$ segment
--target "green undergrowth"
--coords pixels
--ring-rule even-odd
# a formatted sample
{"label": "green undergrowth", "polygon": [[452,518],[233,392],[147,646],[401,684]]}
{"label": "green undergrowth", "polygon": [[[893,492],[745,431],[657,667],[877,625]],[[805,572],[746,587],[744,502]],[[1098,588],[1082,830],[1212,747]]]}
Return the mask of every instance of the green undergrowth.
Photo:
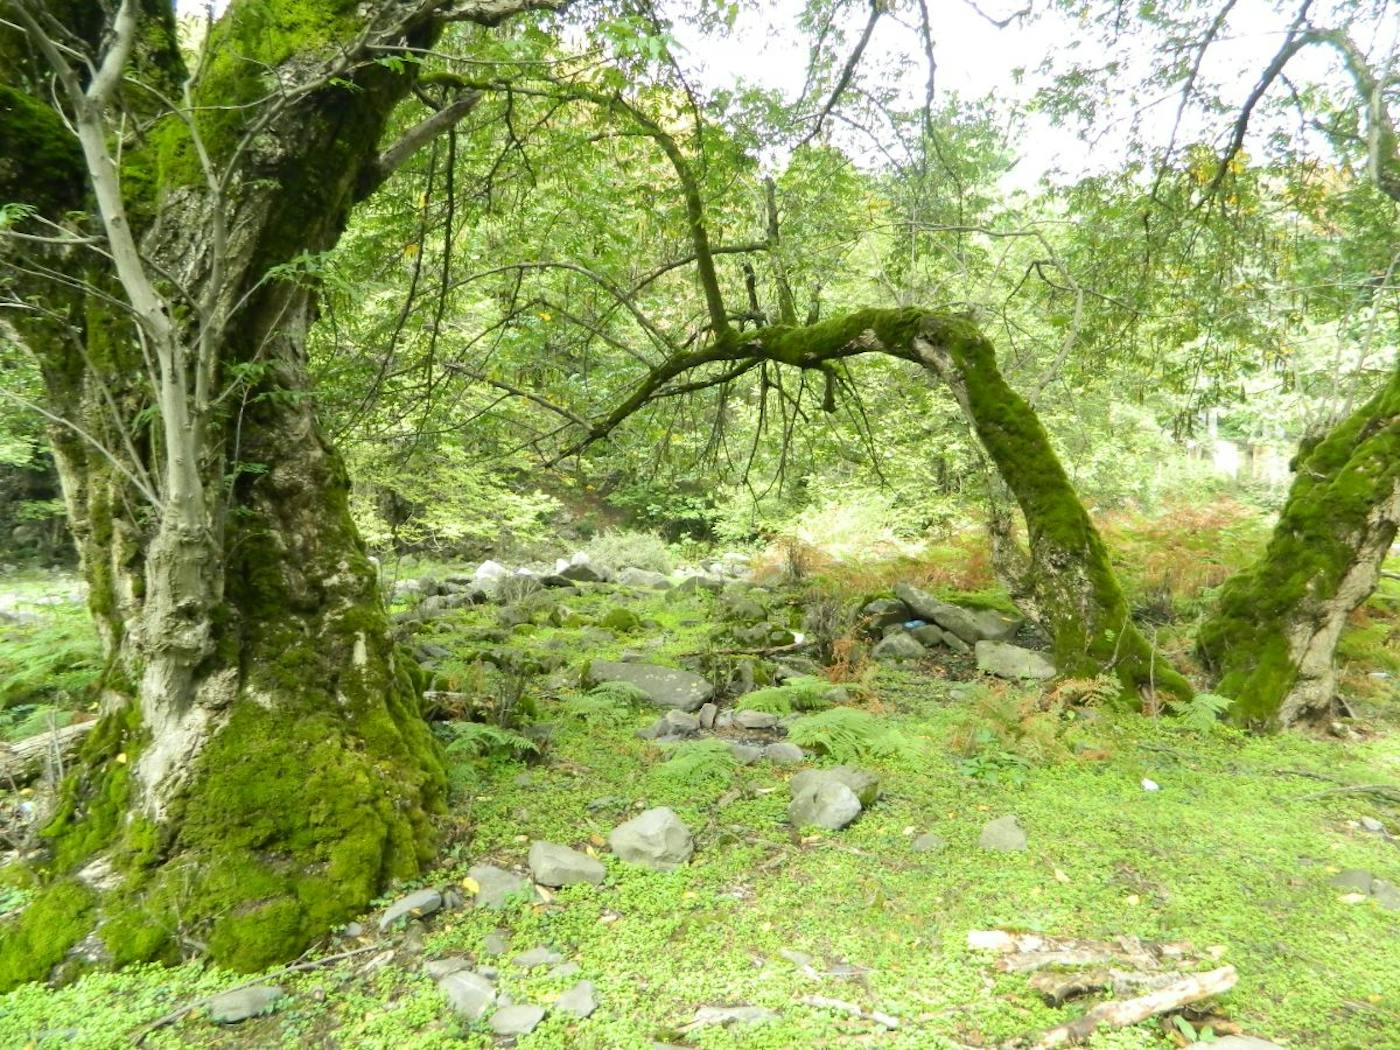
{"label": "green undergrowth", "polygon": [[[789,735],[820,755],[809,766],[851,761],[882,776],[882,799],[846,831],[797,836],[786,820],[791,767],[735,764],[723,745],[704,741],[663,748],[634,735],[657,714],[627,689],[580,690],[580,664],[633,647],[672,663],[709,643],[708,598],[596,593],[562,599],[589,618],[622,601],[653,626],[627,638],[545,627],[511,636],[511,645],[543,653],[558,638],[565,662],[530,679],[539,721],[553,728],[539,754],[507,745],[449,747],[457,786],[451,817],[465,831],[445,846],[438,869],[405,886],[460,884],[472,864],[492,863],[520,870],[533,839],[597,850],[608,871],[602,887],[576,886],[493,913],[463,908],[424,923],[423,957],[463,954],[483,962],[487,934],[500,927],[511,939],[499,986],[517,1001],[544,1004],[579,978],[594,982],[601,1008],[585,1022],[554,1015],[516,1044],[523,1050],[642,1048],[654,1040],[707,1049],[848,1046],[914,1048],[989,1045],[1075,1017],[1085,1006],[1046,1007],[1021,975],[998,973],[991,958],[966,948],[969,930],[1000,928],[1075,937],[1184,941],[1237,967],[1240,983],[1213,1007],[1247,1032],[1311,1050],[1391,1046],[1400,1027],[1400,918],[1329,884],[1337,870],[1359,867],[1400,882],[1400,850],[1355,823],[1365,816],[1400,825],[1400,810],[1369,794],[1325,794],[1333,786],[1400,782],[1400,736],[1384,727],[1358,743],[1290,734],[1255,739],[1223,725],[1201,733],[1171,719],[1149,719],[981,685],[930,678],[911,668],[879,668],[864,699],[801,715]],[[267,1018],[217,1029],[199,1011],[147,1038],[146,1047],[333,1047],[440,1050],[497,1045],[485,1027],[462,1028],[410,950],[367,968],[380,949],[369,939],[366,954],[309,972],[274,976],[290,993]],[[0,998],[0,1046],[111,1048],[171,1009],[247,979],[194,965],[89,974],[59,990],[30,983]],[[644,808],[671,806],[695,832],[697,852],[690,866],[665,875],[622,866],[601,845],[617,825]],[[780,1019],[756,1029],[678,1031],[702,1005],[770,1006]],[[451,614],[420,634],[455,652],[496,615],[489,607]],[[1164,1050],[1175,1045],[1161,1024],[1148,1022],[1089,1041],[1094,1050]],[[976,846],[984,823],[1014,813],[1030,838],[1026,853],[988,854]],[[508,956],[538,946],[552,946],[581,968],[568,979],[511,967]],[[1016,777],[989,776],[959,749],[969,729],[985,734],[976,752],[1018,754]],[[821,995],[900,1017],[894,1032],[800,1002]],[[942,850],[915,854],[911,841],[926,831],[943,838]],[[327,955],[362,943],[335,937],[318,949]],[[810,972],[782,956],[786,949],[811,956]]]}

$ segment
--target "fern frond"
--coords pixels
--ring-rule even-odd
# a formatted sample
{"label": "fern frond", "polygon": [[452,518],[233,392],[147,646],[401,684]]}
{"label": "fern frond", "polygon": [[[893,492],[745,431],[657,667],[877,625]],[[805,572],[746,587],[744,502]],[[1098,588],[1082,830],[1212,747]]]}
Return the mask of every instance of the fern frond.
{"label": "fern frond", "polygon": [[517,732],[485,723],[460,721],[443,723],[443,731],[449,738],[444,748],[449,757],[460,759],[521,759],[539,752],[538,744]]}
{"label": "fern frond", "polygon": [[721,740],[711,738],[680,743],[672,747],[668,758],[653,769],[650,776],[671,787],[697,789],[729,784],[738,764],[728,744]]}
{"label": "fern frond", "polygon": [[1228,711],[1234,702],[1232,698],[1206,692],[1196,694],[1190,701],[1168,701],[1166,705],[1170,713],[1178,717],[1185,728],[1200,732],[1207,732],[1213,728]]}
{"label": "fern frond", "polygon": [[794,678],[784,685],[756,690],[741,697],[736,705],[736,710],[750,710],[778,715],[825,710],[833,706],[829,697],[832,687],[830,683],[813,677]]}
{"label": "fern frond", "polygon": [[791,742],[823,754],[841,763],[875,760],[915,763],[925,754],[924,746],[867,712],[847,707],[836,707],[831,709],[799,719],[789,727],[788,738]]}

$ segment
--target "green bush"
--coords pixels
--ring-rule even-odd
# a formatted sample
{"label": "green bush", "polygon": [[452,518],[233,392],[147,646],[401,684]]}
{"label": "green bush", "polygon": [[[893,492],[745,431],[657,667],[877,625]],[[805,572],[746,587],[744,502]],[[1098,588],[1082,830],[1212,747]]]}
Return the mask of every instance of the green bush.
{"label": "green bush", "polygon": [[611,530],[592,539],[584,549],[593,565],[611,572],[630,567],[669,574],[674,569],[670,550],[664,540],[654,533],[619,530]]}

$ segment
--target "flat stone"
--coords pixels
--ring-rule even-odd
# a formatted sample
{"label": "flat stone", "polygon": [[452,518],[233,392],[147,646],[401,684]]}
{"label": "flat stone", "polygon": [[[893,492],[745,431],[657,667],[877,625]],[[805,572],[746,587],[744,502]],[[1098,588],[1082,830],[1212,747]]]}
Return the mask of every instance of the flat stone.
{"label": "flat stone", "polygon": [[1003,642],[983,640],[976,643],[975,648],[978,670],[1007,679],[1048,679],[1055,677],[1056,669],[1052,662],[1040,653]]}
{"label": "flat stone", "polygon": [[969,643],[974,643],[982,638],[976,620],[966,609],[947,603],[908,583],[898,583],[894,589],[895,595],[907,605],[916,617],[935,624]]}
{"label": "flat stone", "polygon": [[544,966],[551,966],[563,961],[563,956],[553,949],[538,947],[517,955],[512,961],[516,966],[527,969],[532,969]]}
{"label": "flat stone", "polygon": [[555,1011],[568,1014],[580,1018],[588,1018],[597,1008],[595,988],[591,982],[585,980],[578,983],[560,995],[553,1005]]}
{"label": "flat stone", "polygon": [[1014,814],[989,821],[984,827],[979,838],[979,847],[984,850],[998,852],[1014,852],[1027,850],[1027,837]]}
{"label": "flat stone", "polygon": [[713,729],[718,712],[717,706],[712,702],[707,702],[698,710],[698,718],[700,729],[709,730]]}
{"label": "flat stone", "polygon": [[455,956],[426,961],[423,965],[423,970],[427,975],[435,980],[440,980],[452,974],[471,969],[471,964],[466,958]]}
{"label": "flat stone", "polygon": [[1370,894],[1380,907],[1393,911],[1400,910],[1400,887],[1384,879],[1374,878],[1370,888]]}
{"label": "flat stone", "polygon": [[690,830],[669,807],[658,807],[646,811],[615,829],[609,837],[609,844],[612,850],[623,862],[658,871],[671,871],[687,863],[694,851],[693,837]]}
{"label": "flat stone", "polygon": [[788,807],[788,817],[791,824],[798,828],[815,825],[831,830],[839,830],[849,825],[860,815],[862,806],[854,791],[844,784],[837,781],[825,781],[812,785],[794,796]]}
{"label": "flat stone", "polygon": [[625,586],[663,590],[671,588],[672,583],[668,576],[662,573],[633,567],[628,567],[618,571],[614,578],[614,582]]}
{"label": "flat stone", "polygon": [[926,654],[924,646],[906,631],[897,627],[870,650],[872,658],[879,661],[893,662],[923,659]]}
{"label": "flat stone", "polygon": [[759,760],[764,754],[766,749],[732,740],[729,744],[731,753],[740,765],[750,765]]}
{"label": "flat stone", "polygon": [[544,1018],[546,1012],[543,1007],[527,1004],[515,1004],[498,1009],[492,1016],[489,1024],[494,1033],[500,1036],[517,1036],[527,1034],[534,1030]]}
{"label": "flat stone", "polygon": [[840,765],[829,768],[804,770],[794,775],[789,783],[792,798],[822,783],[832,782],[844,784],[854,793],[863,808],[873,805],[878,798],[880,786],[879,777],[870,772],[846,765]]}
{"label": "flat stone", "polygon": [[912,638],[926,648],[929,648],[942,645],[946,636],[945,632],[937,626],[932,624],[925,624],[908,632]]}
{"label": "flat stone", "polygon": [[232,990],[214,997],[208,1004],[209,1018],[217,1024],[235,1024],[271,1012],[276,1002],[286,995],[280,986],[262,985]]}
{"label": "flat stone", "polygon": [[936,834],[930,833],[925,833],[916,837],[911,844],[911,850],[916,853],[928,853],[940,851],[946,847],[946,841]]}
{"label": "flat stone", "polygon": [[684,735],[697,733],[702,726],[698,715],[679,710],[671,710],[666,713],[661,720],[665,727],[667,732]]}
{"label": "flat stone", "polygon": [[512,872],[490,865],[473,865],[468,872],[469,877],[476,881],[479,887],[475,900],[475,906],[479,908],[498,909],[506,906],[512,900],[528,896],[530,891],[529,883],[522,877]]}
{"label": "flat stone", "polygon": [[483,954],[489,957],[496,957],[504,954],[509,950],[510,938],[508,931],[498,928],[487,933],[483,940]]}
{"label": "flat stone", "polygon": [[581,969],[578,963],[571,961],[567,961],[558,964],[550,969],[548,976],[551,980],[559,980],[576,975]]}
{"label": "flat stone", "polygon": [[571,582],[604,582],[605,574],[600,570],[586,563],[572,564],[553,574]]}
{"label": "flat stone", "polygon": [[902,624],[910,618],[911,612],[903,602],[896,599],[885,598],[872,601],[862,608],[862,617],[870,631],[877,631],[891,624]]}
{"label": "flat stone", "polygon": [[496,992],[490,981],[481,975],[470,971],[460,971],[449,975],[438,982],[438,987],[457,1015],[465,1020],[472,1021],[479,1020],[496,1000]]}
{"label": "flat stone", "polygon": [[1373,881],[1373,875],[1368,871],[1360,869],[1348,869],[1341,872],[1332,878],[1331,885],[1338,888],[1355,890],[1362,893],[1370,893]]}
{"label": "flat stone", "polygon": [[1366,831],[1379,834],[1385,834],[1386,830],[1384,824],[1380,821],[1372,817],[1367,816],[1360,818],[1359,824]]}
{"label": "flat stone", "polygon": [[750,710],[739,710],[734,713],[734,724],[744,729],[770,729],[777,726],[779,720],[777,715],[765,712]]}
{"label": "flat stone", "polygon": [[954,634],[945,631],[942,640],[942,644],[954,652],[960,654],[968,654],[972,652],[972,646]]}
{"label": "flat stone", "polygon": [[582,883],[597,885],[604,881],[606,870],[603,864],[595,858],[566,846],[542,841],[535,841],[529,850],[528,863],[535,881],[545,886],[560,887]]}
{"label": "flat stone", "polygon": [[605,661],[592,661],[587,672],[588,685],[594,685],[614,681],[627,682],[638,687],[657,706],[689,712],[695,712],[714,695],[714,688],[707,680],[694,673],[674,668],[646,664]]}
{"label": "flat stone", "polygon": [[767,745],[763,750],[763,757],[779,765],[791,765],[799,763],[805,760],[807,756],[803,749],[797,745],[786,741],[779,741]]}
{"label": "flat stone", "polygon": [[743,1025],[755,1025],[775,1021],[780,1017],[776,1011],[767,1008],[750,1006],[737,1007],[700,1007],[689,1025],[693,1027]]}
{"label": "flat stone", "polygon": [[379,931],[384,932],[399,918],[427,916],[437,911],[444,905],[441,893],[435,889],[423,889],[410,894],[391,905],[383,914],[378,925]]}

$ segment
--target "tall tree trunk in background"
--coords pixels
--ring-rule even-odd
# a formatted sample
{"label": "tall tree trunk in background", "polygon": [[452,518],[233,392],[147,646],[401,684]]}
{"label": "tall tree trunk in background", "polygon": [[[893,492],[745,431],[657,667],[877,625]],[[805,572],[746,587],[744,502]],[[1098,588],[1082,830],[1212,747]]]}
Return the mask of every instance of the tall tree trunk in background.
{"label": "tall tree trunk in background", "polygon": [[1335,650],[1348,615],[1371,595],[1400,523],[1400,367],[1399,363],[1384,387],[1316,444],[1301,450],[1296,461],[1296,477],[1264,555],[1251,567],[1226,582],[1217,608],[1198,633],[1199,652],[1219,678],[1218,691],[1235,699],[1234,718],[1260,728],[1283,726],[1330,711],[1335,693]]}
{"label": "tall tree trunk in background", "polygon": [[[429,47],[449,19],[487,24],[545,3],[309,0],[235,0],[212,30],[195,96],[198,142],[180,115],[153,109],[148,92],[124,86],[123,110],[146,118],[121,151],[119,199],[105,198],[94,156],[114,140],[114,125],[76,145],[67,127],[83,117],[72,90],[63,117],[48,105],[52,61],[36,41],[57,17],[95,52],[122,34],[102,26],[95,7],[0,0],[6,19],[30,30],[0,38],[0,199],[26,202],[59,225],[77,208],[100,212],[104,246],[119,260],[124,223],[138,235],[140,272],[110,271],[81,245],[3,241],[6,282],[27,304],[10,321],[40,362],[68,512],[109,659],[100,718],[43,834],[42,893],[16,918],[0,924],[0,988],[48,975],[83,940],[82,956],[119,964],[207,950],[218,963],[250,970],[287,957],[366,906],[393,878],[417,875],[434,850],[431,816],[441,806],[444,779],[437,750],[420,715],[417,667],[396,653],[373,566],[349,516],[347,473],[315,420],[305,366],[305,338],[316,308],[309,282],[272,276],[273,268],[334,245],[352,209],[414,145],[412,134],[381,155],[383,130],[419,68],[376,63],[387,47]],[[131,73],[180,98],[171,11],[165,0],[123,4],[116,20],[142,9]],[[85,288],[45,278],[44,270],[88,278]],[[139,315],[152,288],[159,299],[155,312]],[[210,172],[229,175],[221,189],[209,185]]]}

